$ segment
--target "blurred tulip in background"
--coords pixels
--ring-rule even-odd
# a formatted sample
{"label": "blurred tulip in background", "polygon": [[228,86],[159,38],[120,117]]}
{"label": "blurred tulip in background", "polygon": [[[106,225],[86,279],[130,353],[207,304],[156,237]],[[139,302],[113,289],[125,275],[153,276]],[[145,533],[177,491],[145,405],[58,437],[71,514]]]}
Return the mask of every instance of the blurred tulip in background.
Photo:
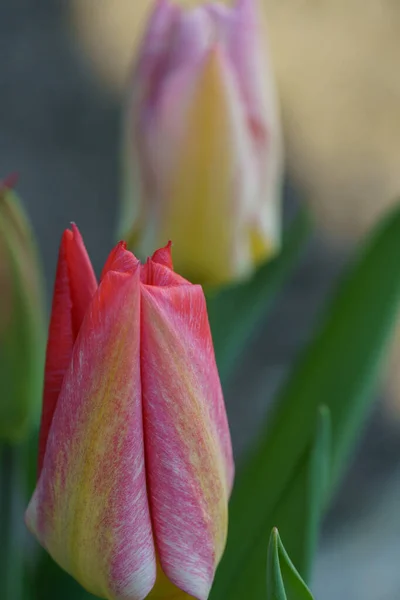
{"label": "blurred tulip in background", "polygon": [[42,279],[32,231],[19,201],[12,189],[12,178],[0,183],[0,375],[1,389],[0,412],[0,440],[7,442],[19,442],[39,420],[42,377],[44,310],[41,286]]}
{"label": "blurred tulip in background", "polygon": [[231,6],[209,2],[188,8],[170,0],[162,0],[156,3],[138,53],[127,97],[124,136],[124,189],[121,231],[129,246],[145,257],[153,247],[174,239],[174,259],[178,271],[197,282],[218,285],[251,275],[255,267],[272,256],[280,245],[280,203],[282,176],[282,154],[280,126],[275,99],[275,87],[261,33],[258,3],[254,0],[238,0]]}
{"label": "blurred tulip in background", "polygon": [[60,250],[49,333],[39,456],[39,480],[26,514],[27,525],[54,559],[89,591],[101,598],[139,600],[145,597],[171,599],[190,597],[207,600],[216,568],[224,550],[227,532],[227,506],[233,479],[232,451],[223,398],[215,361],[204,296],[200,286],[192,284],[173,272],[169,245],[158,251],[143,265],[120,243],[110,254],[98,286],[80,234],[75,226],[64,233]]}
{"label": "blurred tulip in background", "polygon": [[[353,243],[361,238],[397,200],[400,194],[400,120],[398,116],[400,97],[400,79],[397,75],[400,46],[400,4],[386,0],[374,0],[366,4],[360,0],[341,2],[328,0],[316,8],[314,2],[263,0],[268,23],[268,38],[281,104],[287,172],[296,189],[300,190],[317,223],[342,250],[344,241]],[[71,24],[92,69],[107,90],[119,97],[125,84],[132,49],[136,47],[153,0],[119,0],[118,7],[106,0],[71,0]],[[390,363],[388,399],[398,418],[400,414],[400,380],[398,366],[400,358],[400,330],[399,326]]]}

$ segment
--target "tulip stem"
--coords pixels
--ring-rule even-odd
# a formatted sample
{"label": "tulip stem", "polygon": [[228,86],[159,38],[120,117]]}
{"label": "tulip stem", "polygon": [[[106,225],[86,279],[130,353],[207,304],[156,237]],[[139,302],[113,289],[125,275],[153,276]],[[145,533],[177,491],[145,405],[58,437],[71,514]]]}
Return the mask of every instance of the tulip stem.
{"label": "tulip stem", "polygon": [[0,599],[5,600],[21,600],[23,589],[23,546],[21,538],[23,534],[23,497],[22,476],[20,460],[21,449],[18,445],[13,446],[4,443],[0,445]]}

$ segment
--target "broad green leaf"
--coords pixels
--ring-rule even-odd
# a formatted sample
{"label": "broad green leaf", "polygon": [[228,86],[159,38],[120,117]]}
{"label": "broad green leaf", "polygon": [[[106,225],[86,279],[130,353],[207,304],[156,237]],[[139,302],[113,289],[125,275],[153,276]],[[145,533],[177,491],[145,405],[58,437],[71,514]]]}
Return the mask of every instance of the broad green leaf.
{"label": "broad green leaf", "polygon": [[313,600],[312,594],[304,583],[289,557],[283,545],[279,535],[278,530],[274,528],[271,534],[268,551],[267,572],[267,589],[266,600]]}
{"label": "broad green leaf", "polygon": [[19,445],[12,445],[0,442],[0,596],[1,600],[23,600],[23,575],[25,544],[24,534],[25,530],[21,517],[23,513],[25,500],[24,495],[24,481],[23,464],[21,460],[23,447]]}
{"label": "broad green leaf", "polygon": [[296,567],[305,579],[309,580],[318,540],[321,520],[325,506],[328,484],[330,461],[330,411],[325,407],[320,407],[318,411],[315,437],[311,446],[306,451],[288,486],[284,489],[278,505],[268,518],[268,528],[277,527],[285,543],[288,552]]}
{"label": "broad green leaf", "polygon": [[219,291],[209,292],[207,296],[207,305],[217,362],[221,378],[225,381],[240,354],[246,345],[260,320],[273,305],[273,301],[291,271],[299,259],[299,255],[307,240],[311,227],[307,212],[303,208],[296,217],[284,236],[281,251],[276,258],[260,267],[251,280],[240,284],[227,287]]}
{"label": "broad green leaf", "polygon": [[[322,406],[318,411],[317,426],[313,442],[299,462],[299,466],[288,486],[284,490],[276,510],[271,513],[251,549],[242,560],[240,567],[232,578],[232,583],[229,593],[230,600],[241,600],[244,596],[248,600],[257,600],[266,596],[265,566],[267,559],[267,547],[265,529],[270,530],[276,527],[281,532],[290,556],[297,568],[303,576],[309,574],[316,547],[327,487],[327,478],[329,466],[330,434],[330,425],[329,410]],[[212,597],[222,597],[215,594],[214,589]]]}
{"label": "broad green leaf", "polygon": [[[317,407],[323,403],[330,409],[332,426],[330,493],[334,490],[346,466],[349,455],[358,437],[373,399],[383,358],[387,349],[398,312],[400,297],[400,211],[398,207],[388,215],[367,240],[348,269],[317,331],[280,394],[274,411],[246,463],[238,473],[230,505],[230,523],[227,548],[217,574],[214,598],[227,597],[235,575],[263,531],[266,540],[271,516],[280,504],[284,493],[301,465],[302,458],[309,447],[315,430]],[[284,540],[288,546],[291,540]]]}
{"label": "broad green leaf", "polygon": [[0,180],[0,387],[2,395],[0,406],[0,440],[11,443],[18,443],[24,440],[39,421],[41,404],[45,345],[44,308],[41,285],[42,283],[41,272],[33,234],[21,204],[14,192],[4,187]]}

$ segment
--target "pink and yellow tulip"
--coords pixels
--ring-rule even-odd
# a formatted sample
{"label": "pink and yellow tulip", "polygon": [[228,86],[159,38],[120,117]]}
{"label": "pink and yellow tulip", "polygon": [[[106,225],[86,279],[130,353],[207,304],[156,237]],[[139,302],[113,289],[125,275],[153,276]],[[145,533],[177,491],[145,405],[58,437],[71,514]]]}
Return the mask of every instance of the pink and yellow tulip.
{"label": "pink and yellow tulip", "polygon": [[60,248],[48,342],[37,486],[26,513],[28,527],[60,566],[74,577],[91,593],[109,600],[175,599],[191,597],[204,600],[208,597],[216,568],[224,549],[227,531],[227,507],[234,471],[230,438],[202,289],[188,282],[173,271],[169,246],[159,250],[143,266],[120,242],[110,254],[98,285],[81,237],[76,227],[65,231]]}
{"label": "pink and yellow tulip", "polygon": [[174,240],[174,260],[178,271],[201,283],[218,285],[249,276],[257,266],[275,253],[280,243],[280,202],[283,164],[281,132],[272,73],[264,43],[257,0],[235,0],[231,7],[217,2],[204,2],[187,9],[179,0],[159,0],[152,15],[136,61],[126,108],[124,151],[125,186],[121,228],[130,245],[144,255],[170,238]]}

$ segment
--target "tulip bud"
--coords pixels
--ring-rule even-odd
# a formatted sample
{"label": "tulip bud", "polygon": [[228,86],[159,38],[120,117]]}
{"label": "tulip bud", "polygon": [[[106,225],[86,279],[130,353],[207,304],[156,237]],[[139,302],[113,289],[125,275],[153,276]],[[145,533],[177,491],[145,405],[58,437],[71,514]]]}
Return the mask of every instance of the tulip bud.
{"label": "tulip bud", "polygon": [[263,50],[262,30],[256,8],[256,0],[236,0],[234,6],[208,2],[189,9],[169,0],[159,0],[149,23],[134,70],[131,89],[127,104],[124,137],[124,168],[125,186],[121,228],[130,245],[146,256],[151,247],[162,245],[170,238],[174,240],[174,262],[178,271],[197,282],[216,285],[249,276],[258,264],[271,257],[280,244],[280,202],[283,164],[281,135],[273,80],[267,55]]}
{"label": "tulip bud", "polygon": [[233,478],[233,462],[230,438],[202,289],[173,272],[169,245],[158,251],[143,266],[121,243],[110,253],[98,286],[80,234],[74,226],[64,233],[59,256],[48,342],[39,459],[39,479],[26,514],[27,525],[60,566],[72,575],[92,594],[111,600],[141,600],[147,597],[168,600],[191,597],[204,600],[208,597],[216,567],[224,549],[227,530],[227,506]]}
{"label": "tulip bud", "polygon": [[39,420],[42,385],[43,338],[44,319],[41,289],[41,278],[33,236],[28,221],[16,196],[10,188],[10,181],[0,183],[0,385],[1,389],[0,410],[0,440],[11,442],[19,441],[28,431],[29,427]]}

